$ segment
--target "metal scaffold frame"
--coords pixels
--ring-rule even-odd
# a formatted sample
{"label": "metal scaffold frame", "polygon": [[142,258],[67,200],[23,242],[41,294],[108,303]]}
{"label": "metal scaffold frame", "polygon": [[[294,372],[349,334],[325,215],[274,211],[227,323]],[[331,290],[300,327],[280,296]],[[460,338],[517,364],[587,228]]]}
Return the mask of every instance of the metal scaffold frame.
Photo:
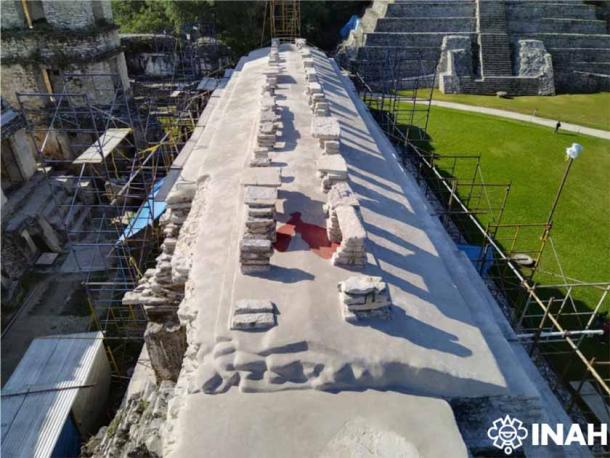
{"label": "metal scaffold frame", "polygon": [[[446,155],[431,151],[427,132],[434,79],[422,64],[419,78],[402,78],[404,65],[396,51],[386,50],[383,58],[370,58],[365,48],[360,50],[360,60],[351,71],[355,85],[374,118],[398,150],[404,166],[414,174],[450,234],[459,246],[469,243],[473,250],[467,254],[512,325],[517,339],[527,350],[568,412],[576,421],[598,423],[610,413],[610,342],[607,315],[601,311],[610,309],[610,282],[581,282],[565,275],[551,235],[553,211],[557,204],[556,198],[548,221],[522,224],[509,224],[502,222],[511,184],[488,184],[483,178],[479,155],[465,154]],[[592,450],[595,456],[609,456],[608,446]],[[409,81],[411,87],[405,90],[404,81]]]}
{"label": "metal scaffold frame", "polygon": [[291,41],[301,36],[300,0],[269,0],[268,3],[271,38],[276,38],[283,40]]}
{"label": "metal scaffold frame", "polygon": [[[59,196],[55,203],[61,216],[56,228],[64,234],[70,251],[66,263],[85,277],[83,282],[91,315],[91,329],[103,331],[110,359],[117,373],[124,373],[129,364],[128,355],[131,344],[142,339],[147,321],[142,307],[122,304],[123,294],[135,288],[147,268],[154,263],[162,235],[156,223],[164,209],[164,203],[155,199],[174,160],[192,133],[210,94],[193,89],[182,93],[146,100],[138,99],[126,91],[118,74],[66,74],[62,93],[18,93],[17,97],[28,131],[37,147],[40,162],[53,196]],[[70,194],[68,199],[54,191],[56,182],[69,183]],[[77,87],[86,88],[86,93],[74,92]],[[190,86],[196,88],[197,81],[191,81]]]}

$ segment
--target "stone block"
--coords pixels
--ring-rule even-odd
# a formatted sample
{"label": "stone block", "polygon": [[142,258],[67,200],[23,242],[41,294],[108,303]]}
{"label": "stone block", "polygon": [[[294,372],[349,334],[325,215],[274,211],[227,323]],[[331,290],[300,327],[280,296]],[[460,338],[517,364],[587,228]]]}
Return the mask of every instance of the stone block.
{"label": "stone block", "polygon": [[265,239],[242,239],[240,244],[240,248],[242,252],[251,253],[261,253],[265,254],[270,253],[272,249],[271,242]]}
{"label": "stone block", "polygon": [[271,167],[269,168],[255,168],[245,169],[242,176],[241,184],[245,186],[270,187],[276,188],[281,186],[281,169],[276,167]]}
{"label": "stone block", "polygon": [[346,180],[348,171],[346,162],[341,156],[337,154],[332,154],[334,155],[322,156],[317,162],[317,169],[319,173],[323,176],[330,174],[334,176],[339,177]]}
{"label": "stone block", "polygon": [[250,314],[234,315],[231,322],[231,329],[236,330],[265,330],[275,326],[275,315],[271,313],[248,313]]}
{"label": "stone block", "polygon": [[234,306],[234,314],[259,313],[274,313],[274,306],[272,302],[268,300],[247,299],[237,300]]}
{"label": "stone block", "polygon": [[144,335],[144,340],[146,344],[151,365],[153,368],[158,382],[166,380],[177,381],[186,348],[186,330],[180,323],[170,321],[162,323],[149,323]]}
{"label": "stone block", "polygon": [[275,206],[278,196],[278,191],[276,187],[254,186],[246,186],[244,200],[245,204],[251,207],[262,207]]}
{"label": "stone block", "polygon": [[329,140],[339,140],[341,131],[339,123],[336,118],[332,117],[324,117],[314,116],[312,119],[312,124],[311,128],[313,137],[324,141]]}

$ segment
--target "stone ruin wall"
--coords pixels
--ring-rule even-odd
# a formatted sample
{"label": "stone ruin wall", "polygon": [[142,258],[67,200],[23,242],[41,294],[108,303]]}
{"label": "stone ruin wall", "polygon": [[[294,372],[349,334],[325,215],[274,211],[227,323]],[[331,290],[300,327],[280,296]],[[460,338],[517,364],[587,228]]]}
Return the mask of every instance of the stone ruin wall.
{"label": "stone ruin wall", "polygon": [[[89,1],[55,0],[51,1],[45,0],[42,4],[43,13],[47,23],[54,27],[62,29],[70,29],[75,30],[89,27],[101,22],[112,23],[113,17],[112,13],[111,2],[107,1]],[[19,0],[7,0],[2,2],[1,26],[3,30],[18,29],[27,29],[26,20]]]}

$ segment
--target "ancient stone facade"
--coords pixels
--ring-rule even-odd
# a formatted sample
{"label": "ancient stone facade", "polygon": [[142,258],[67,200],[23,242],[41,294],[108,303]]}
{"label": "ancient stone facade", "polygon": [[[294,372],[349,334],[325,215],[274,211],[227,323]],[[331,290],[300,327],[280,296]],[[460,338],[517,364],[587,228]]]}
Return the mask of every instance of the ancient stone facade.
{"label": "ancient stone facade", "polygon": [[[44,1],[34,2],[2,1],[2,30],[1,57],[2,95],[12,106],[17,107],[16,92],[61,92],[64,85],[64,73],[77,73],[118,74],[124,87],[129,87],[126,65],[116,28],[113,24],[110,1]],[[82,79],[79,83],[79,93],[87,93],[94,103],[97,97],[112,97],[96,90],[87,79]],[[33,99],[27,104],[40,105],[42,101]]]}
{"label": "ancient stone facade", "polygon": [[[599,4],[574,0],[555,2],[528,0],[461,0],[436,2],[377,0],[366,12],[359,26],[342,45],[339,56],[344,65],[367,61],[380,63],[389,58],[401,60],[403,77],[420,77],[423,73],[433,73],[435,64],[439,62],[437,83],[442,91],[490,94],[500,91],[524,95],[550,95],[559,92],[586,92],[610,89],[610,35],[608,31],[608,12]],[[535,58],[525,56],[533,53],[540,56]]]}

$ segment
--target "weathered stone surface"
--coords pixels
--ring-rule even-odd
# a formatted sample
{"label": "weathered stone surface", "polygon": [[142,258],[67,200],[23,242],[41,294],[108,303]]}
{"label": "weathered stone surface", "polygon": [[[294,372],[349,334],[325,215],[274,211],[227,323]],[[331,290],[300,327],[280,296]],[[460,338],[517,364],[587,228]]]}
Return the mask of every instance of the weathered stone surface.
{"label": "weathered stone surface", "polygon": [[[272,187],[277,187],[281,186],[281,169],[276,167],[269,168],[252,168],[244,169],[241,182],[243,186]],[[246,203],[248,203],[249,196],[246,196]]]}
{"label": "weathered stone surface", "polygon": [[539,90],[539,95],[554,95],[555,93],[553,64],[551,55],[547,51],[542,40],[528,40],[519,40],[518,44],[517,65],[519,76],[532,77],[536,77],[541,79],[541,86]]}
{"label": "weathered stone surface", "polygon": [[344,159],[339,155],[322,156],[317,162],[317,170],[323,175],[329,174],[333,174],[343,178],[347,179],[347,165]]}
{"label": "weathered stone surface", "polygon": [[147,384],[143,390],[137,392],[130,396],[118,411],[108,427],[102,427],[96,435],[89,439],[81,449],[81,457],[102,457],[117,458],[140,457],[157,458],[163,456],[162,445],[163,445],[162,436],[163,427],[167,417],[169,400],[174,396],[174,382],[164,381],[157,387],[152,384]]}
{"label": "weathered stone surface", "polygon": [[332,117],[324,117],[314,116],[312,119],[312,124],[311,128],[313,137],[318,138],[322,140],[339,140],[340,136],[340,126],[336,118]]}
{"label": "weathered stone surface", "polygon": [[177,322],[167,321],[163,323],[158,323],[150,322],[148,325],[144,335],[144,340],[146,344],[151,364],[154,370],[158,383],[165,380],[176,381],[180,371],[186,347],[186,329]]}
{"label": "weathered stone surface", "polygon": [[351,295],[365,295],[374,291],[378,293],[386,289],[386,285],[381,277],[373,276],[353,276],[338,284],[341,291]]}
{"label": "weathered stone surface", "polygon": [[277,188],[273,187],[255,186],[247,186],[245,189],[245,195],[244,200],[245,204],[251,207],[264,206],[262,207],[274,206],[278,198],[278,193]]}
{"label": "weathered stone surface", "polygon": [[271,241],[264,239],[243,239],[240,244],[242,251],[247,252],[269,252],[271,249]]}
{"label": "weathered stone surface", "polygon": [[243,299],[235,302],[234,308],[234,314],[260,313],[274,313],[274,307],[272,302],[268,300]]}
{"label": "weathered stone surface", "polygon": [[332,209],[336,208],[340,206],[351,206],[358,207],[359,203],[357,197],[352,190],[348,183],[342,182],[338,183],[332,187],[328,194],[328,198],[327,203],[329,208]]}
{"label": "weathered stone surface", "polygon": [[234,315],[231,322],[231,329],[238,330],[263,330],[275,326],[275,315],[272,313],[249,313],[245,314]]}

